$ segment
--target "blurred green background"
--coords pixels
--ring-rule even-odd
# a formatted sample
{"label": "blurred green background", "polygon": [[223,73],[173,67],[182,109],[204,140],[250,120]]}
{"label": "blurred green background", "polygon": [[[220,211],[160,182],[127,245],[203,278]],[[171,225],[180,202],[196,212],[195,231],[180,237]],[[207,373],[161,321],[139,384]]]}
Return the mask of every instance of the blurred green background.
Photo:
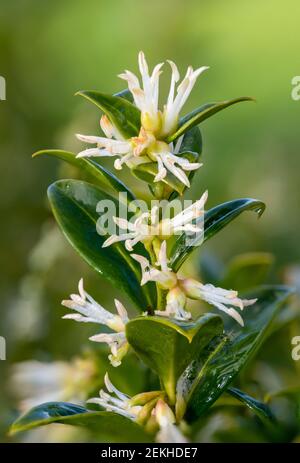
{"label": "blurred green background", "polygon": [[[298,0],[207,1],[191,0],[138,1],[130,0],[110,2],[102,0],[9,0],[1,3],[0,13],[1,73],[7,81],[7,100],[0,103],[1,240],[1,295],[0,334],[7,339],[7,362],[0,362],[0,440],[5,440],[6,425],[18,414],[15,396],[11,392],[9,377],[11,365],[15,362],[28,359],[49,360],[70,358],[80,352],[93,330],[61,319],[60,300],[74,290],[81,275],[85,276],[87,286],[100,301],[110,307],[115,289],[110,288],[79,259],[57,231],[47,203],[46,187],[58,177],[77,176],[69,168],[49,159],[31,160],[31,153],[43,148],[62,148],[79,151],[82,145],[75,140],[74,133],[97,133],[99,117],[98,110],[72,95],[79,89],[97,89],[110,94],[125,88],[117,74],[126,68],[137,72],[137,56],[139,49],[144,51],[151,66],[167,59],[175,61],[183,74],[189,64],[195,66],[208,65],[211,69],[200,77],[186,106],[185,112],[205,102],[247,95],[255,97],[258,102],[240,104],[221,113],[203,124],[202,129],[204,144],[203,166],[197,174],[189,197],[196,199],[208,187],[209,193],[208,207],[239,197],[254,197],[266,202],[267,210],[259,222],[253,214],[245,214],[205,246],[201,252],[216,256],[226,262],[236,254],[253,251],[266,251],[275,254],[273,281],[282,280],[285,266],[298,263],[300,259],[299,232],[300,225],[299,152],[300,142],[299,127],[300,103],[291,99],[291,78],[299,73],[299,23],[300,5]],[[166,91],[169,77],[166,71],[161,82]],[[289,356],[290,337],[286,337],[284,345]]]}

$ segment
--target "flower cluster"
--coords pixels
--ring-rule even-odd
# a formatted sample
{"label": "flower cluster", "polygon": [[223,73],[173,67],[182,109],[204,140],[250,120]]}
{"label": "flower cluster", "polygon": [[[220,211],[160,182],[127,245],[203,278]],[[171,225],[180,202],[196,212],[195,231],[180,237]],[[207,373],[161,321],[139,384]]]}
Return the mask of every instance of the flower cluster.
{"label": "flower cluster", "polygon": [[211,284],[203,284],[191,278],[181,278],[168,267],[167,248],[166,241],[162,241],[157,262],[155,266],[151,265],[147,258],[140,255],[132,254],[133,258],[141,264],[142,276],[141,284],[143,285],[150,281],[156,281],[162,289],[167,291],[166,302],[166,308],[162,311],[156,311],[157,315],[172,317],[179,320],[190,320],[191,314],[185,311],[186,304],[188,298],[205,301],[234,318],[240,325],[244,325],[243,320],[239,312],[232,307],[227,308],[227,305],[237,307],[241,310],[245,307],[255,303],[257,299],[247,300],[238,299],[238,292],[215,287]]}
{"label": "flower cluster", "polygon": [[99,405],[107,411],[115,412],[146,427],[150,431],[158,431],[156,441],[164,443],[186,443],[187,441],[176,425],[176,420],[173,412],[166,402],[163,391],[154,391],[142,393],[132,397],[130,397],[119,390],[112,384],[107,373],[105,374],[104,381],[107,391],[101,389],[99,393],[99,397],[89,399],[87,402]]}
{"label": "flower cluster", "polygon": [[209,67],[204,66],[194,71],[192,67],[188,68],[185,76],[175,92],[175,87],[180,78],[177,66],[173,62],[169,61],[172,73],[169,94],[162,111],[158,108],[159,90],[159,80],[163,63],[156,65],[151,75],[143,52],[139,52],[139,68],[142,80],[142,86],[136,75],[127,70],[118,76],[127,82],[136,106],[141,112],[141,123],[139,135],[126,140],[125,138],[105,114],[101,119],[100,125],[105,137],[77,134],[77,138],[86,143],[95,144],[96,148],[85,149],[79,153],[77,157],[101,157],[105,156],[117,157],[114,163],[114,167],[119,170],[125,164],[131,168],[144,163],[157,162],[157,173],[153,182],[158,182],[164,179],[169,171],[182,183],[189,188],[190,183],[186,172],[198,169],[203,164],[192,162],[179,155],[182,140],[180,136],[175,144],[165,142],[168,135],[174,131],[178,125],[179,115],[192,90],[199,75]]}
{"label": "flower cluster", "polygon": [[[159,302],[153,310],[156,316],[183,321],[188,321],[192,319],[188,304],[189,299],[199,300],[209,304],[231,317],[243,327],[244,323],[240,312],[246,307],[254,304],[256,299],[249,300],[240,298],[237,291],[225,289],[209,284],[204,284],[192,278],[185,278],[175,272],[168,257],[168,245],[173,236],[177,234],[201,236],[204,232],[204,210],[208,195],[207,190],[200,199],[171,218],[163,218],[157,205],[142,213],[132,221],[119,217],[112,217],[120,232],[107,237],[103,244],[104,248],[123,242],[127,251],[131,253],[131,258],[139,264],[141,271],[141,286],[153,281],[156,285]],[[119,76],[126,81],[134,102],[140,113],[140,127],[137,135],[127,139],[106,115],[102,116],[100,124],[105,137],[98,136],[76,135],[81,141],[97,145],[79,153],[77,157],[105,156],[116,157],[114,167],[120,170],[125,163],[130,169],[145,163],[156,163],[158,169],[153,182],[163,181],[170,172],[186,187],[190,186],[188,172],[198,169],[202,165],[197,162],[192,162],[180,155],[183,136],[178,136],[175,144],[168,142],[168,138],[179,128],[179,115],[199,75],[208,68],[203,66],[194,71],[190,66],[178,87],[179,73],[175,64],[169,60],[172,74],[169,94],[166,103],[161,111],[158,104],[159,92],[159,80],[163,63],[157,64],[150,74],[144,54],[139,52],[139,67],[141,75],[141,83],[136,75],[127,70]],[[158,442],[186,442],[176,423],[174,414],[163,391],[155,391],[139,394],[131,398],[117,389],[106,374],[104,379],[106,390],[100,390],[99,397],[88,400],[109,411],[114,412],[158,432],[157,437]],[[113,366],[119,366],[130,345],[126,338],[126,325],[129,321],[127,311],[119,301],[115,300],[117,314],[113,314],[105,309],[84,290],[81,279],[78,288],[79,294],[72,294],[69,300],[65,300],[61,304],[75,312],[62,317],[81,322],[90,322],[106,326],[111,332],[103,332],[90,337],[92,341],[108,343],[111,351],[109,358]],[[132,253],[138,244],[144,246],[145,253]]]}
{"label": "flower cluster", "polygon": [[112,235],[103,243],[103,247],[109,246],[117,242],[124,241],[126,249],[131,252],[133,248],[138,242],[142,242],[146,247],[158,239],[168,238],[180,232],[185,232],[199,234],[203,232],[203,228],[193,222],[197,219],[199,220],[204,214],[204,208],[208,195],[207,190],[200,199],[170,219],[159,220],[159,207],[155,206],[148,212],[142,213],[133,223],[123,218],[113,217],[114,221],[119,228],[126,232],[116,235]]}
{"label": "flower cluster", "polygon": [[[119,170],[124,163],[131,167],[140,163],[157,161],[157,174],[154,181],[161,181],[170,172],[178,178],[184,185],[190,186],[186,171],[197,169],[201,164],[193,163],[178,155],[182,141],[181,135],[175,145],[166,143],[166,137],[178,127],[179,114],[195,84],[198,77],[207,67],[201,67],[195,71],[190,66],[180,85],[176,88],[180,76],[175,64],[169,60],[172,73],[168,100],[161,111],[158,106],[159,88],[159,78],[163,63],[158,64],[150,74],[144,54],[139,52],[139,67],[141,75],[141,83],[136,75],[127,70],[119,76],[127,82],[135,104],[141,113],[141,125],[139,135],[126,140],[105,114],[99,123],[106,137],[76,135],[81,140],[98,146],[78,153],[78,157],[101,156],[118,156],[114,166]],[[143,255],[131,254],[132,258],[140,264],[142,276],[141,286],[151,281],[156,283],[158,289],[164,293],[165,306],[157,308],[156,315],[182,320],[191,320],[191,314],[187,309],[187,299],[196,299],[204,301],[229,315],[243,326],[243,320],[240,313],[245,307],[255,303],[256,299],[244,300],[239,298],[237,291],[218,288],[210,284],[204,284],[191,278],[182,278],[170,268],[167,252],[167,240],[177,233],[188,233],[201,234],[204,230],[200,225],[208,195],[207,190],[200,199],[172,218],[161,219],[158,205],[146,212],[142,213],[132,222],[120,217],[114,217],[114,222],[119,228],[119,234],[109,236],[103,244],[104,248],[123,241],[126,248],[130,253],[138,243],[142,243],[149,254],[149,259]],[[82,280],[79,281],[79,295],[71,295],[70,300],[62,301],[63,305],[77,312],[64,316],[77,321],[98,323],[112,329],[112,333],[101,333],[91,337],[93,341],[107,343],[111,350],[110,358],[112,365],[118,366],[129,348],[125,333],[125,326],[128,321],[127,311],[118,300],[114,301],[119,315],[113,315],[99,304],[84,290]]]}
{"label": "flower cluster", "polygon": [[97,369],[93,358],[87,356],[83,358],[77,357],[68,362],[61,361],[47,362],[42,362],[34,360],[30,360],[14,364],[12,368],[12,374],[10,383],[10,387],[12,391],[19,400],[19,407],[23,412],[44,402],[51,402],[56,400],[76,402],[83,405],[87,397],[89,387],[91,383],[97,379]]}

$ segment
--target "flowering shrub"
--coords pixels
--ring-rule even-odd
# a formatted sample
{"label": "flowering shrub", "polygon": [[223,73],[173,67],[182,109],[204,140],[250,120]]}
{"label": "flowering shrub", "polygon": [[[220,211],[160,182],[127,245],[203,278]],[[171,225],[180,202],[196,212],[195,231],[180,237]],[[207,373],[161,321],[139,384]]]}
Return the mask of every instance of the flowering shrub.
{"label": "flowering shrub", "polygon": [[[230,385],[264,340],[277,313],[289,295],[288,288],[277,286],[259,287],[243,298],[237,291],[183,276],[181,266],[194,250],[245,211],[263,213],[265,206],[260,200],[245,198],[230,201],[205,211],[208,193],[204,192],[199,200],[166,218],[160,200],[165,204],[184,195],[201,165],[202,142],[199,124],[218,112],[236,103],[252,99],[247,97],[206,104],[183,116],[181,112],[199,76],[209,68],[205,66],[195,70],[190,66],[181,82],[177,66],[170,60],[171,82],[166,104],[159,110],[159,79],[164,63],[157,64],[151,74],[142,51],[139,55],[140,79],[127,69],[120,77],[128,83],[128,89],[116,95],[108,95],[94,91],[83,91],[78,93],[103,111],[100,122],[103,135],[77,135],[78,140],[95,146],[85,149],[78,154],[59,150],[42,150],[34,156],[47,155],[57,157],[76,166],[90,176],[92,183],[76,180],[59,180],[49,187],[48,194],[55,218],[70,243],[87,262],[106,279],[125,293],[139,313],[138,317],[130,318],[122,302],[115,299],[116,313],[109,312],[85,290],[82,278],[78,286],[78,294],[73,294],[61,304],[71,311],[62,318],[98,325],[100,332],[89,338],[94,342],[108,344],[110,365],[118,369],[127,353],[133,351],[158,380],[155,390],[149,382],[145,390],[131,397],[119,390],[105,373],[104,386],[97,397],[89,398],[87,408],[66,402],[50,402],[34,407],[14,423],[12,432],[22,431],[53,422],[77,425],[99,430],[101,435],[115,431],[115,440],[181,442],[194,439],[197,422],[224,392],[228,392],[248,406],[270,429],[275,426],[276,418],[266,404],[262,404]],[[114,157],[114,170],[120,170],[125,165],[135,177],[147,183],[155,203],[144,212],[137,206],[134,215],[130,205],[140,199],[116,176],[101,165],[101,157]],[[98,216],[99,202],[109,200],[117,213],[111,217],[118,230],[109,234]],[[120,214],[122,204],[116,199],[120,193],[125,193],[129,215],[126,219]],[[198,301],[199,310],[190,308],[189,300]]]}

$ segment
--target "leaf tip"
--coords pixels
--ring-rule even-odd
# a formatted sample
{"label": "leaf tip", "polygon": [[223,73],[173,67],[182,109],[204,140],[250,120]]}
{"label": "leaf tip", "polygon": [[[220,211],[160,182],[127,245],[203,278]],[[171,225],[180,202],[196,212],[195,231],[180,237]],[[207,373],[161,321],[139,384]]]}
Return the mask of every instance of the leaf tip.
{"label": "leaf tip", "polygon": [[42,151],[40,150],[35,152],[30,156],[33,158],[37,157],[42,154]]}
{"label": "leaf tip", "polygon": [[84,90],[80,90],[76,92],[75,92],[74,96],[80,96],[87,99],[90,99],[93,92],[91,91]]}
{"label": "leaf tip", "polygon": [[14,425],[13,423],[9,429],[8,428],[7,434],[6,432],[7,437],[13,437],[16,433],[17,435],[18,430]]}
{"label": "leaf tip", "polygon": [[39,156],[48,154],[59,150],[49,149],[42,149],[44,150],[39,150],[33,153],[31,156],[33,158],[39,157]]}
{"label": "leaf tip", "polygon": [[261,203],[261,204],[257,209],[256,211],[258,215],[258,219],[262,216],[266,209],[266,205],[265,203]]}
{"label": "leaf tip", "polygon": [[251,101],[256,103],[257,102],[256,98],[249,96],[242,98],[246,101]]}

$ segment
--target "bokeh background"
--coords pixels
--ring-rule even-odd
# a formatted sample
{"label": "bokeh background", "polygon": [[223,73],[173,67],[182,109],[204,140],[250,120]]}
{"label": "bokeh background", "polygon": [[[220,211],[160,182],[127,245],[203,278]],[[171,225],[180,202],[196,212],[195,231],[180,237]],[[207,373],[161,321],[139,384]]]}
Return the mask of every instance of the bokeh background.
{"label": "bokeh background", "polygon": [[[257,102],[237,105],[208,120],[202,125],[204,165],[197,174],[189,197],[196,199],[208,187],[209,193],[208,207],[239,197],[255,197],[267,202],[267,210],[258,222],[254,214],[245,214],[203,247],[200,253],[204,259],[226,263],[236,254],[255,251],[271,252],[275,257],[271,281],[284,281],[289,268],[297,269],[300,259],[299,235],[300,227],[299,151],[300,145],[299,121],[300,115],[300,102],[291,98],[291,77],[300,74],[299,59],[299,25],[300,5],[298,0],[207,1],[191,0],[138,1],[129,0],[109,2],[102,0],[11,0],[0,5],[1,74],[7,81],[7,101],[0,101],[0,120],[1,224],[0,235],[1,277],[0,334],[7,339],[7,360],[0,362],[0,440],[6,440],[7,425],[19,414],[18,397],[20,390],[15,391],[10,379],[13,364],[26,360],[52,361],[71,359],[89,346],[87,339],[94,329],[61,320],[60,300],[75,290],[79,276],[84,276],[89,290],[108,308],[117,289],[109,287],[77,257],[55,226],[46,198],[47,185],[59,177],[76,177],[79,173],[51,159],[31,159],[31,154],[42,148],[62,148],[79,151],[81,145],[75,140],[74,132],[97,133],[99,114],[95,108],[73,95],[79,89],[96,89],[109,93],[120,91],[125,86],[117,76],[124,68],[137,71],[137,52],[143,49],[151,66],[169,58],[176,62],[183,75],[188,64],[195,66],[207,65],[211,68],[198,81],[185,109],[187,111],[205,102],[247,95],[255,97]],[[280,352],[286,351],[286,359],[274,352],[274,362],[283,367],[290,362],[290,335],[284,334]],[[166,70],[162,83],[165,93],[169,77]],[[199,268],[199,253],[194,263]]]}

